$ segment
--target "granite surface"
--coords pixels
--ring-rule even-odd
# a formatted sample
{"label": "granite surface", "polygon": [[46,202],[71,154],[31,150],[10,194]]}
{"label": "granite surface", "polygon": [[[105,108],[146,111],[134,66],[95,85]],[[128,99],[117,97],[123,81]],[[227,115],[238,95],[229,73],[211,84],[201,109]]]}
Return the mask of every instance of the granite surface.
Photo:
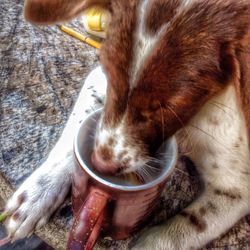
{"label": "granite surface", "polygon": [[[98,58],[96,50],[76,40],[61,32],[57,26],[45,27],[36,27],[25,22],[22,15],[23,1],[18,0],[6,1],[1,0],[0,5],[0,111],[0,196],[5,200],[12,194],[14,189],[43,162],[59,136],[76,99],[78,93],[87,75],[98,63]],[[182,157],[179,161],[176,170],[167,185],[160,203],[160,208],[157,213],[152,219],[151,224],[156,224],[178,212],[193,200],[199,189],[199,177],[190,162]],[[57,212],[49,223],[35,234],[56,249],[65,249],[66,235],[71,223],[71,209],[69,199]],[[205,249],[250,249],[250,215],[240,221],[227,233],[219,239],[207,245]],[[128,249],[130,239],[123,241],[113,241],[105,237],[98,242],[97,249]],[[83,26],[79,19],[67,24],[81,31]]]}

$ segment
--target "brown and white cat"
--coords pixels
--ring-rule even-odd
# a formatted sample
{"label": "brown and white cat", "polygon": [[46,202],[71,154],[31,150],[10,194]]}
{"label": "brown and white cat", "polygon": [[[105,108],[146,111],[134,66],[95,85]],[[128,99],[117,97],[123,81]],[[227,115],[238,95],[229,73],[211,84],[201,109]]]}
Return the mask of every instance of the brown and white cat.
{"label": "brown and white cat", "polygon": [[[6,227],[15,240],[27,236],[33,229],[46,223],[52,213],[63,201],[71,185],[72,163],[72,140],[79,123],[93,102],[88,86],[92,84],[102,93],[106,93],[104,109],[96,137],[96,146],[93,155],[93,162],[99,171],[115,173],[122,170],[127,172],[138,171],[151,157],[162,141],[175,134],[179,142],[179,146],[184,149],[195,164],[203,180],[204,190],[201,195],[179,214],[159,226],[154,227],[142,235],[133,248],[138,249],[197,249],[222,234],[232,226],[242,217],[250,212],[250,164],[249,143],[250,121],[250,0],[242,0],[105,0],[25,0],[25,17],[31,22],[39,24],[49,24],[71,19],[93,4],[101,4],[110,10],[112,18],[107,35],[100,52],[100,59],[103,71],[99,68],[92,72],[81,92],[78,100],[60,139],[49,155],[45,163],[24,182],[9,201],[6,208],[12,215]],[[107,80],[107,93],[105,86]]]}

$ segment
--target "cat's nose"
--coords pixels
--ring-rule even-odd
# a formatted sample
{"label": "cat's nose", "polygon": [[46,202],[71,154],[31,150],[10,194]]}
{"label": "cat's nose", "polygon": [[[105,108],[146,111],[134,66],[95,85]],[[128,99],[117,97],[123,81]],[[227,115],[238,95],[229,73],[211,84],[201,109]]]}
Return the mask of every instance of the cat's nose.
{"label": "cat's nose", "polygon": [[110,159],[108,160],[104,159],[104,158],[99,152],[95,150],[92,154],[91,159],[93,166],[96,170],[103,174],[114,174],[119,171],[119,167]]}

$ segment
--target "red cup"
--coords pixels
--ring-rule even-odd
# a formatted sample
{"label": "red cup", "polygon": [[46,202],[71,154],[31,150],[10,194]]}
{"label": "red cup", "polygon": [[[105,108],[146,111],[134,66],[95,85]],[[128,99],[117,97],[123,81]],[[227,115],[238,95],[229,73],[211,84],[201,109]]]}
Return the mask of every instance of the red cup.
{"label": "red cup", "polygon": [[155,208],[159,197],[164,187],[174,168],[177,157],[177,145],[174,136],[163,144],[157,152],[155,157],[161,160],[162,163],[154,166],[154,170],[156,167],[160,170],[151,172],[152,178],[144,183],[140,184],[135,184],[131,183],[120,176],[105,176],[97,172],[91,165],[91,155],[94,147],[93,134],[95,133],[97,122],[101,114],[101,110],[97,110],[83,121],[74,142],[75,163],[72,191],[72,204],[74,217],[74,221],[68,242],[68,249],[74,250],[87,249],[92,249],[101,231],[106,235],[108,235],[117,240],[126,239],[141,228],[141,227],[147,220]]}

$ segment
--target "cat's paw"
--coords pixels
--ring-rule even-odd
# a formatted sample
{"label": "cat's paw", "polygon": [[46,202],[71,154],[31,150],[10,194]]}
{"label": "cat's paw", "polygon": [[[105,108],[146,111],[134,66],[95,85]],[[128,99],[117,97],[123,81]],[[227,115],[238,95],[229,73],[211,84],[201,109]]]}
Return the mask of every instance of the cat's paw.
{"label": "cat's paw", "polygon": [[9,236],[14,240],[20,239],[28,236],[33,233],[34,230],[39,228],[46,223],[51,215],[63,202],[69,190],[71,182],[71,174],[67,168],[58,166],[58,164],[64,164],[62,163],[58,163],[50,167],[42,166],[38,169],[20,186],[7,203],[5,211],[10,215],[6,222],[6,226]]}

